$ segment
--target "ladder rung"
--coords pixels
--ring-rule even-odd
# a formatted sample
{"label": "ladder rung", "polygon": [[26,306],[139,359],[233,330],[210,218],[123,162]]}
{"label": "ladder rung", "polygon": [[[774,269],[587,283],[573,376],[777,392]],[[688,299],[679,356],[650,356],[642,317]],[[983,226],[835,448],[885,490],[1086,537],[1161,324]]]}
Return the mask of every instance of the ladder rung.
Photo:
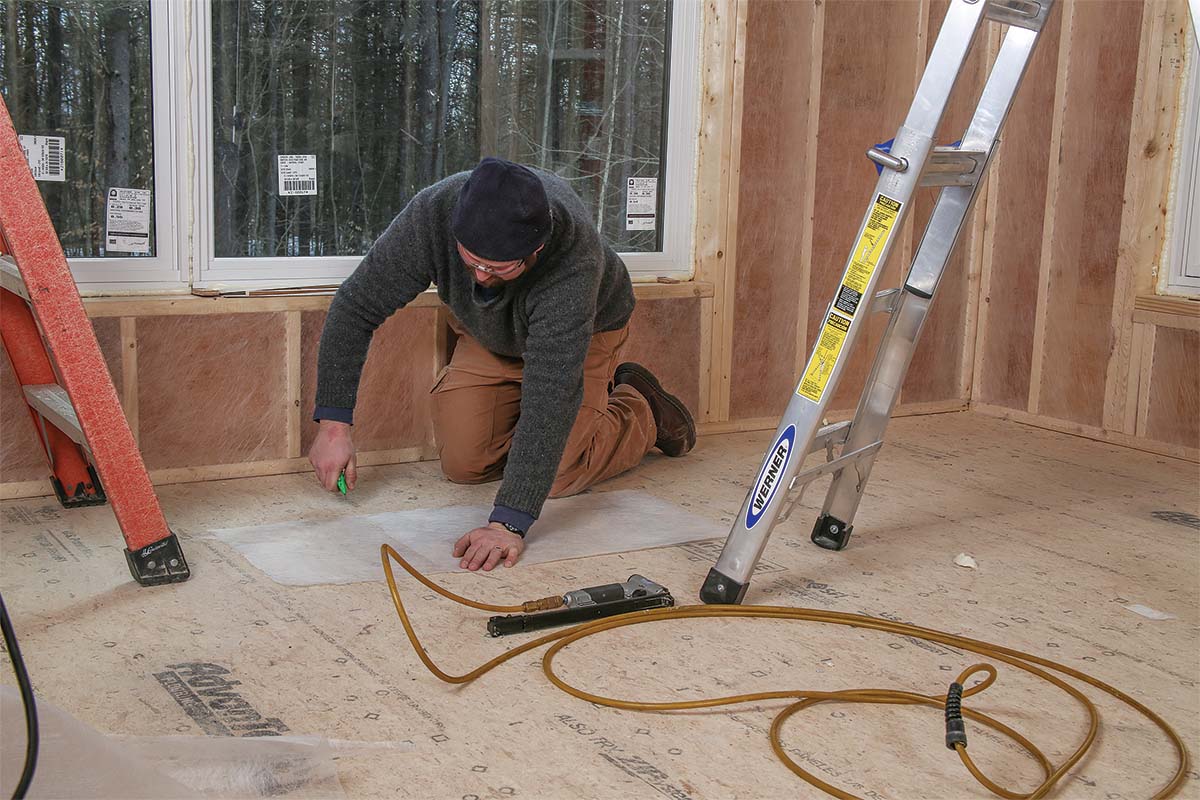
{"label": "ladder rung", "polygon": [[63,432],[86,451],[91,452],[84,436],[73,406],[65,390],[57,384],[44,384],[23,386],[24,393],[27,403],[33,408],[47,421]]}
{"label": "ladder rung", "polygon": [[847,420],[826,425],[817,430],[812,445],[809,449],[810,454],[831,446],[843,444],[848,437],[851,424],[851,420]]}
{"label": "ladder rung", "polygon": [[30,300],[27,289],[14,260],[8,255],[0,255],[0,287],[17,295],[28,301]]}
{"label": "ladder rung", "polygon": [[987,153],[983,151],[963,150],[953,147],[935,147],[931,153],[921,177],[921,186],[971,186],[979,181],[987,160]]}
{"label": "ladder rung", "polygon": [[1053,4],[1040,0],[988,0],[988,4],[985,10],[985,18],[999,23],[1012,25],[1038,31],[1042,30]]}
{"label": "ladder rung", "polygon": [[802,486],[823,475],[841,470],[846,466],[868,455],[872,455],[882,447],[882,439],[871,444],[840,456],[817,466],[804,471],[797,474],[789,485],[789,490],[793,490],[798,486]]}
{"label": "ladder rung", "polygon": [[900,297],[900,288],[890,288],[892,289],[883,290],[876,293],[871,304],[870,309],[870,313],[892,313],[895,309],[897,303]]}

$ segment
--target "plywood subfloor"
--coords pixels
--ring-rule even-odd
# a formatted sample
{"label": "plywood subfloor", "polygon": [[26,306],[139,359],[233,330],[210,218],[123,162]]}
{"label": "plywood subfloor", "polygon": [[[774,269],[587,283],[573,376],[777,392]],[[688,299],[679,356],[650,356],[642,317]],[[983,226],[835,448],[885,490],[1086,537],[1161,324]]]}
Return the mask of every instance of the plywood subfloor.
{"label": "plywood subfloor", "polygon": [[[310,475],[162,487],[160,495],[168,518],[182,538],[194,573],[188,584],[145,590],[129,582],[114,519],[106,507],[63,512],[49,498],[1,503],[3,590],[39,693],[104,732],[149,736],[205,733],[156,678],[201,662],[220,666],[252,709],[293,732],[341,740],[411,742],[411,751],[378,751],[338,762],[348,796],[442,798],[817,797],[774,759],[765,734],[780,703],[671,716],[607,710],[566,697],[546,682],[535,654],[524,655],[470,686],[451,688],[431,678],[410,651],[382,580],[346,586],[277,586],[218,541],[199,535],[209,528],[488,501],[495,487],[452,487],[428,464],[362,469],[361,488],[350,501],[317,493]],[[835,554],[807,542],[823,484],[772,538],[747,601],[884,615],[1032,651],[1083,669],[1130,692],[1163,714],[1200,753],[1200,533],[1186,517],[1200,513],[1197,465],[964,413],[895,420],[877,464],[850,548]],[[568,650],[560,660],[564,675],[599,694],[669,700],[768,689],[895,687],[938,693],[975,657],[948,648],[845,629],[799,624],[699,620],[626,629]],[[862,795],[894,798],[985,796],[945,748],[937,710],[820,706],[787,724],[785,739],[794,756],[833,783]],[[500,603],[644,574],[667,585],[690,604],[721,543],[712,543],[530,566],[488,575],[448,575],[453,590]],[[644,490],[725,523],[737,510],[770,437],[761,433],[709,437],[686,459],[652,458],[638,470],[599,488]],[[1094,752],[1066,782],[1061,796],[1096,799],[1147,797],[1171,761],[1161,736],[1111,701],[1102,700],[1105,729]],[[974,704],[1024,731],[1056,761],[1075,747],[1084,716],[1060,695],[1004,668],[1000,682]],[[403,582],[430,655],[454,672],[462,672],[514,643],[483,636],[484,615],[451,605]],[[1027,789],[1037,776],[1030,760],[995,737],[975,734],[971,751],[989,772]],[[1154,622],[1123,608],[1138,603],[1178,617]],[[954,566],[959,552],[975,557],[978,571]],[[1195,774],[1182,795],[1200,796]]]}

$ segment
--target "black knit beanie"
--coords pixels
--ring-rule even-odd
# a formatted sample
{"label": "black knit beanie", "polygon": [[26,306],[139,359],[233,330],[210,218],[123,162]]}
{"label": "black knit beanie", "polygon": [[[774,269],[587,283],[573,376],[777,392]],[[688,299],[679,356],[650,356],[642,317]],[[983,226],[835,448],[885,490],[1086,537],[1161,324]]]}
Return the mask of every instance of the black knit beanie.
{"label": "black knit beanie", "polygon": [[546,241],[551,229],[551,216],[545,189],[536,174],[527,167],[493,157],[486,157],[478,164],[462,187],[451,221],[453,235],[468,250],[482,258],[493,261],[511,261],[527,257]]}

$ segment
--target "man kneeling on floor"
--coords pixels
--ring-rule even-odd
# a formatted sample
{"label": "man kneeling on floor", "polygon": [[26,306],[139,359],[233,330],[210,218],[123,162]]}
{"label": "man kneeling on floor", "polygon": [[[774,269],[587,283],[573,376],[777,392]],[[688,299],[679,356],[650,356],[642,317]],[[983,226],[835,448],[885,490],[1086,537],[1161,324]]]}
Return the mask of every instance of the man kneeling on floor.
{"label": "man kneeling on floor", "polygon": [[655,446],[668,456],[682,456],[693,448],[696,434],[692,415],[642,365],[618,362],[635,301],[630,277],[621,259],[601,238],[585,206],[566,182],[555,175],[488,157],[472,171],[453,175],[418,193],[389,226],[332,300],[320,342],[315,413],[320,429],[308,455],[323,488],[333,491],[342,472],[351,490],[357,479],[351,424],[359,381],[374,329],[432,284],[452,314],[451,325],[458,338],[451,361],[433,386],[434,424],[444,474],[455,483],[480,483],[503,478],[488,524],[465,533],[452,548],[462,567],[473,570],[515,565],[546,498],[575,494],[635,466]]}

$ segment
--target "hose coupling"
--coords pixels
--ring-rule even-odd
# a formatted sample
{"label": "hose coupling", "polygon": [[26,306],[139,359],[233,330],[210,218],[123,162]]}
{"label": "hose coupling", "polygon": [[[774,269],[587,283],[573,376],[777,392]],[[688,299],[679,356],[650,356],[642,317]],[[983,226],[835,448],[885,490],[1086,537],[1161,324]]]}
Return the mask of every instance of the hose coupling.
{"label": "hose coupling", "polygon": [[960,683],[955,682],[950,685],[945,702],[946,744],[948,749],[955,750],[959,744],[966,748],[967,741],[961,707],[963,687]]}
{"label": "hose coupling", "polygon": [[564,598],[560,595],[547,597],[536,600],[527,601],[522,604],[522,611],[525,613],[533,613],[561,608],[564,604]]}

